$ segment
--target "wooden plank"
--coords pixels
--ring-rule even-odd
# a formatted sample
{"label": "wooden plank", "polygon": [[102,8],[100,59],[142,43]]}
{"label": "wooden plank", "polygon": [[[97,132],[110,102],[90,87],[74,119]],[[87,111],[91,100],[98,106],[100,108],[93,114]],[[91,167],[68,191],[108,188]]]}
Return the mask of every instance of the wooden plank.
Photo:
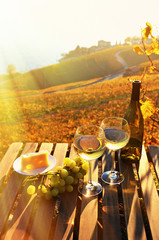
{"label": "wooden plank", "polygon": [[[18,155],[18,154],[21,149],[23,144],[21,143],[15,143],[11,144],[3,158],[0,164],[0,174],[1,184],[7,176],[9,172],[14,161]],[[1,213],[0,216],[0,235],[3,229],[8,217],[10,211],[13,203],[14,196],[14,190],[11,193],[10,194],[7,187],[5,187],[3,192],[0,198]],[[16,177],[15,180],[14,184],[16,184],[16,182],[19,182],[19,178]],[[14,189],[13,183],[12,179],[11,181],[8,182],[11,182],[13,189]],[[15,172],[14,175],[16,175]]]}
{"label": "wooden plank", "polygon": [[[21,194],[21,197],[19,201],[18,200],[18,205],[14,212],[14,214],[12,220],[9,225],[9,229],[4,239],[22,239],[25,237],[26,237],[27,228],[29,224],[35,201],[36,194],[30,196],[25,192],[27,192],[27,188],[30,183],[28,183],[24,188]],[[26,152],[30,151],[32,152],[36,150],[37,146],[37,144],[29,144],[31,143],[27,144],[25,149],[23,152],[27,153]],[[52,150],[53,144],[47,143],[49,144],[42,144],[40,150],[46,150],[50,151]]]}
{"label": "wooden plank", "polygon": [[[1,232],[3,228],[3,224],[2,223],[7,221],[9,214],[14,203],[16,199],[18,193],[21,187],[21,185],[25,177],[25,176],[19,174],[15,172],[13,172],[10,177],[6,186],[2,194],[0,201],[0,206],[2,206],[2,210],[0,216],[0,232]],[[35,151],[37,147],[37,143],[31,143],[33,144],[27,143],[29,144],[26,144],[22,153],[23,154],[30,152],[34,152]],[[12,220],[10,223],[10,226],[12,226]],[[21,220],[18,217],[17,221]],[[20,213],[18,212],[17,214],[19,215]],[[14,228],[13,233],[15,229],[15,228],[13,227]],[[16,217],[16,214],[15,215]],[[14,222],[14,219],[13,220]],[[11,230],[12,232],[12,229]]]}
{"label": "wooden plank", "polygon": [[98,221],[97,223],[98,217],[98,197],[96,196],[97,197],[85,198],[87,197],[82,197],[82,202],[81,211],[80,222],[79,235],[79,239],[83,239],[87,240],[92,239],[98,239]]}
{"label": "wooden plank", "polygon": [[0,163],[0,182],[4,182],[3,181],[8,174],[10,170],[15,159],[17,158],[18,154],[20,151],[23,145],[22,143],[12,143],[9,147],[6,153],[2,159]]}
{"label": "wooden plank", "polygon": [[[69,240],[73,239],[74,221],[75,220],[76,208],[77,196],[78,194],[77,187],[75,187],[73,192],[69,193],[65,193],[61,195],[61,199],[59,211],[55,232],[53,239],[56,240],[65,239],[69,239]],[[75,155],[74,149],[75,148],[71,147],[70,156],[68,156],[72,159],[73,159]]]}
{"label": "wooden plank", "polygon": [[26,144],[22,152],[22,154],[24,154],[31,153],[36,151],[38,146],[38,143],[26,143]]}
{"label": "wooden plank", "polygon": [[39,152],[43,150],[47,150],[50,154],[53,148],[53,143],[42,143],[40,148],[39,151]]}
{"label": "wooden plank", "polygon": [[[98,239],[98,196],[88,198],[84,196],[82,196],[81,211],[80,221],[79,230],[79,240],[82,239],[80,240],[86,239],[84,240],[93,239]],[[92,161],[92,181],[98,182],[98,158],[96,161]],[[92,210],[93,208],[93,212]]]}
{"label": "wooden plank", "polygon": [[152,162],[153,162],[156,172],[156,173],[159,180],[159,147],[157,146],[148,146],[148,150],[150,154]]}
{"label": "wooden plank", "polygon": [[[30,197],[27,193],[26,195],[26,190],[28,186],[31,183],[28,183],[22,191],[20,200],[18,201],[18,205],[14,213],[12,220],[9,225],[9,229],[5,237],[5,239],[23,239],[25,236],[26,238],[26,232],[34,206],[35,194]],[[34,152],[37,148],[37,143],[33,144],[32,143],[28,143],[25,147],[23,153]],[[49,144],[44,144],[46,143],[42,144],[39,151],[44,150],[52,151],[53,144],[47,143]]]}
{"label": "wooden plank", "polygon": [[57,160],[56,166],[62,166],[63,164],[63,159],[65,158],[68,148],[68,144],[66,143],[59,143],[55,145],[57,146],[56,147],[53,155],[56,159],[56,162]]}
{"label": "wooden plank", "polygon": [[27,233],[27,229],[30,219],[34,204],[34,202],[36,195],[29,196],[27,193],[27,188],[29,184],[28,185],[27,183],[22,192],[20,200],[18,201],[18,205],[15,210],[12,218],[8,225],[8,229],[6,233],[5,232],[3,240],[13,239],[11,240],[23,239],[26,237]]}
{"label": "wooden plank", "polygon": [[[103,239],[113,240],[117,239],[121,239],[120,219],[119,210],[118,199],[118,195],[117,186],[113,186],[103,183],[103,214]],[[112,162],[112,158],[111,153],[109,150],[106,150],[106,152],[102,159],[102,168],[103,172],[111,169]]]}
{"label": "wooden plank", "polygon": [[150,226],[153,239],[159,239],[158,222],[159,224],[159,198],[155,184],[153,178],[149,165],[145,149],[143,149],[142,156],[141,161],[140,159],[139,174],[141,183],[143,194],[145,204],[149,221]]}
{"label": "wooden plank", "polygon": [[[52,224],[52,220],[54,216],[55,210],[56,198],[52,200],[49,201],[43,198],[40,198],[38,202],[36,207],[36,211],[35,218],[34,218],[30,232],[29,240],[36,239],[40,240],[47,239],[45,240],[49,239],[50,234],[51,233],[49,232],[54,230],[50,228],[52,227],[55,228],[55,223]],[[62,144],[60,143],[56,145],[54,153],[54,157],[55,157],[57,162],[55,166],[62,165],[63,160],[66,155],[68,144]],[[45,146],[43,145],[40,150],[45,148],[45,149],[49,150],[48,147],[50,146],[45,144]]]}
{"label": "wooden plank", "polygon": [[121,186],[122,186],[122,190],[124,206],[125,218],[126,223],[127,227],[127,231],[128,239],[133,239],[137,240],[146,239],[146,234],[142,216],[138,194],[137,189],[136,182],[134,178],[133,168],[131,163],[128,163],[120,161],[120,170],[124,175],[125,179]]}
{"label": "wooden plank", "polygon": [[8,218],[10,212],[15,200],[19,190],[21,186],[21,182],[22,182],[24,178],[16,173],[17,172],[13,172],[10,178],[9,179],[7,184],[1,196],[0,201],[1,210],[0,219],[0,235],[1,233],[3,228]]}

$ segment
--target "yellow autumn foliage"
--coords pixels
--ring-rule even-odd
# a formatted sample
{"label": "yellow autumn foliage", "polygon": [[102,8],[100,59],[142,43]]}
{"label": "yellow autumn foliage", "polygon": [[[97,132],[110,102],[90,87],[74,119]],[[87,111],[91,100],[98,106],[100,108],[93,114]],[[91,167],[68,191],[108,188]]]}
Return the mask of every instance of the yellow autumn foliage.
{"label": "yellow autumn foliage", "polygon": [[142,36],[144,40],[147,40],[150,35],[152,38],[152,25],[150,23],[146,22],[146,28],[144,28],[144,30],[142,32]]}
{"label": "yellow autumn foliage", "polygon": [[[142,45],[143,49],[141,48],[142,47],[137,45],[133,47],[134,52],[135,52],[140,55],[143,54],[144,54],[149,57],[148,58],[150,63],[150,67],[148,67],[148,71],[151,73],[156,72],[154,71],[159,72],[159,69],[156,68],[153,63],[152,59],[150,57],[151,54],[153,53],[157,55],[159,55],[159,40],[155,37],[152,34],[152,26],[151,24],[147,22],[146,25],[146,26],[142,32]],[[151,44],[147,45],[145,42],[150,36],[151,38]]]}
{"label": "yellow autumn foliage", "polygon": [[144,119],[147,119],[151,117],[155,111],[155,107],[153,102],[152,99],[147,99],[145,102],[141,101],[141,109],[143,116]]}
{"label": "yellow autumn foliage", "polygon": [[133,51],[138,54],[142,54],[140,55],[144,54],[144,52],[141,47],[136,45],[135,47],[134,45]]}

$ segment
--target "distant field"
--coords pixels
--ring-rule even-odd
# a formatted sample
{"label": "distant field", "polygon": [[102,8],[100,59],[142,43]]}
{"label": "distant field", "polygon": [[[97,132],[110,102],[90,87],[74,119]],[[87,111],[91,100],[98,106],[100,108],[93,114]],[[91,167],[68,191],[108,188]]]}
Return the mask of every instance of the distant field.
{"label": "distant field", "polygon": [[19,90],[14,91],[10,89],[11,90],[8,90],[0,89],[0,99],[16,98],[19,97],[35,96],[41,94],[49,94],[53,92],[60,91],[60,90],[62,91],[66,89],[67,90],[74,88],[81,87],[81,86],[95,82],[101,79],[102,78],[94,78],[96,79],[86,80],[88,81],[83,81],[72,83],[65,84],[54,86],[48,88],[37,90],[29,90],[17,91]]}
{"label": "distant field", "polygon": [[[131,88],[131,84],[127,78],[118,78],[85,87],[60,92],[45,94],[41,91],[36,91],[37,95],[18,98],[11,98],[7,100],[0,99],[0,107],[1,111],[0,120],[0,137],[1,141],[0,150],[0,156],[2,156],[10,143],[18,141],[27,142],[67,142],[71,143],[77,126],[88,123],[100,125],[103,118],[107,116],[124,116],[127,107],[130,100]],[[146,95],[152,98],[157,107],[159,107],[159,75],[148,75],[143,83],[143,87],[147,89]],[[152,135],[151,122],[145,121],[145,141],[149,140],[148,138]],[[159,131],[156,127],[153,135],[154,139],[159,139]],[[74,84],[64,85],[61,88],[71,88]],[[141,76],[135,76],[130,79],[139,79]],[[75,83],[78,84],[85,84],[85,82]],[[48,92],[52,89],[53,88],[44,90]]]}

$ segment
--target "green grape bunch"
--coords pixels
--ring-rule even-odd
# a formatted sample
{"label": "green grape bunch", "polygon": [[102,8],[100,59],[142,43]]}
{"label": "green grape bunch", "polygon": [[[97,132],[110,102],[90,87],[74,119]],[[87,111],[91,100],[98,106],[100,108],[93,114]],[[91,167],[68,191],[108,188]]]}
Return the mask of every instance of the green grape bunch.
{"label": "green grape bunch", "polygon": [[[79,179],[81,179],[87,174],[89,167],[89,163],[79,157],[75,157],[73,160],[67,157],[63,160],[63,166],[58,166],[56,167],[56,171],[51,171],[46,173],[42,176],[42,180],[37,188],[32,184],[29,185],[27,189],[27,193],[30,195],[36,194],[41,197],[45,197],[49,201],[52,197],[56,197],[60,194],[67,192],[69,193],[73,191],[75,185],[78,185],[79,181]],[[28,180],[31,181],[31,178]],[[40,178],[35,178],[38,179]]]}

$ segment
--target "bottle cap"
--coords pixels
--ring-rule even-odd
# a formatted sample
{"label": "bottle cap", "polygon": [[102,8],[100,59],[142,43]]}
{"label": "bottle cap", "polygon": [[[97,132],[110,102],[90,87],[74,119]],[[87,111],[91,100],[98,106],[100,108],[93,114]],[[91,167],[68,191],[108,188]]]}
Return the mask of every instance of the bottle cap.
{"label": "bottle cap", "polygon": [[139,81],[135,80],[134,82],[133,80],[133,86],[131,99],[137,101],[139,101],[140,91],[141,81]]}
{"label": "bottle cap", "polygon": [[141,84],[141,81],[137,80],[134,80],[133,83],[136,84]]}

